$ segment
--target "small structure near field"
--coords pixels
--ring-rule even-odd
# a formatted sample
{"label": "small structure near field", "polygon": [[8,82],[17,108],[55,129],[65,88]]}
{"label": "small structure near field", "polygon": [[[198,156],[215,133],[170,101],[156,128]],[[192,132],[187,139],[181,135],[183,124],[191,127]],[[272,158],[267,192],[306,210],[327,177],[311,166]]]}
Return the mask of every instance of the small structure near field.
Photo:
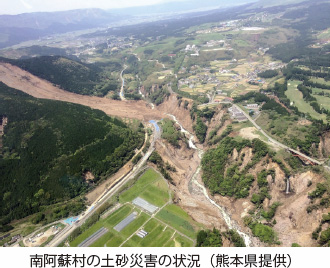
{"label": "small structure near field", "polygon": [[145,210],[152,214],[158,209],[158,207],[151,204],[145,200],[139,197],[135,198],[132,202],[134,205],[138,206],[144,210]]}
{"label": "small structure near field", "polygon": [[140,230],[136,233],[138,237],[139,236],[141,238],[143,238],[149,233],[142,229]]}
{"label": "small structure near field", "polygon": [[119,223],[114,227],[115,230],[119,232],[123,229],[129,224],[136,218],[138,214],[137,212],[134,212],[132,213]]}
{"label": "small structure near field", "polygon": [[231,118],[238,121],[239,122],[243,122],[248,120],[246,116],[237,108],[234,106],[228,109],[229,113],[230,111],[231,117]]}

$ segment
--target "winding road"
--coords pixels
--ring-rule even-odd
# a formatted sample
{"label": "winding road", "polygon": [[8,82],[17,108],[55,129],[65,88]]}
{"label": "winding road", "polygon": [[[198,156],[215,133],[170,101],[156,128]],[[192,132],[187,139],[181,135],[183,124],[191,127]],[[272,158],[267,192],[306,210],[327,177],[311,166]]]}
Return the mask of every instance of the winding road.
{"label": "winding road", "polygon": [[[259,131],[266,137],[267,137],[269,141],[277,146],[290,151],[314,163],[318,165],[324,165],[321,162],[306,155],[279,142],[274,139],[267,134],[251,117],[241,108],[238,105],[234,104],[233,105],[233,106],[243,113],[246,117],[257,129]],[[323,167],[330,168],[326,166],[325,166]]]}

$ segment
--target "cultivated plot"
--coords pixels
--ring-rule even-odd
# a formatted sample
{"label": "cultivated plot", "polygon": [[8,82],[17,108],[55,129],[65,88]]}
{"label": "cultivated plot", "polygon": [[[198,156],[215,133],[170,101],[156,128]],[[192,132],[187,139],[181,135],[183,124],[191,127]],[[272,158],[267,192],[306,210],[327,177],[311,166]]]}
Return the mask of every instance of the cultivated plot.
{"label": "cultivated plot", "polygon": [[132,213],[118,224],[114,227],[115,230],[119,232],[123,229],[133,221],[135,220],[138,214],[135,210],[133,213]]}
{"label": "cultivated plot", "polygon": [[171,203],[171,193],[167,183],[155,170],[150,169],[145,172],[133,186],[119,196],[122,206],[105,218],[100,220],[80,235],[69,244],[72,246],[111,247],[126,246],[156,247],[167,246],[194,246],[195,242],[196,234],[200,227],[197,223],[192,220],[188,214],[179,207]]}
{"label": "cultivated plot", "polygon": [[101,228],[96,232],[92,235],[86,239],[81,243],[77,246],[80,247],[87,247],[94,243],[96,241],[101,237],[107,233],[109,231],[105,228],[103,227]]}

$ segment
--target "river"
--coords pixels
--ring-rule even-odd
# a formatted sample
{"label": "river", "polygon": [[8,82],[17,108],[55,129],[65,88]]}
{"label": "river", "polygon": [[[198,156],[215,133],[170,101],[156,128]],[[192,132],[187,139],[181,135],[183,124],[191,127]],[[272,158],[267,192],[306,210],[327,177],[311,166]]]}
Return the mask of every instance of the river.
{"label": "river", "polygon": [[[241,231],[240,228],[237,223],[234,222],[224,208],[215,202],[208,194],[207,190],[204,185],[203,185],[198,182],[198,178],[201,168],[201,164],[200,164],[193,175],[191,179],[192,182],[201,189],[204,195],[209,202],[213,205],[218,208],[222,215],[229,229],[233,229],[237,231],[237,232],[244,240],[247,247],[251,247],[251,239],[249,235]],[[174,115],[168,114],[167,115],[169,116],[179,125],[182,133],[187,137],[189,142],[188,143],[190,148],[198,151],[198,156],[202,161],[202,157],[204,153],[205,152],[201,149],[197,148],[195,144],[194,143],[195,137],[190,132],[183,128],[183,127]]]}

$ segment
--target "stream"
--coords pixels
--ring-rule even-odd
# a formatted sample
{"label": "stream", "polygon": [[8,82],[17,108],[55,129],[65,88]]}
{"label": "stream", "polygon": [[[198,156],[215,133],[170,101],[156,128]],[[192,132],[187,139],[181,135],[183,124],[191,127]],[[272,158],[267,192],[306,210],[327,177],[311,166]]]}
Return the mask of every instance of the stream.
{"label": "stream", "polygon": [[[251,240],[248,234],[244,233],[240,230],[238,225],[232,221],[230,216],[223,207],[217,204],[214,200],[209,197],[207,190],[204,185],[200,184],[197,179],[201,169],[201,164],[200,164],[193,175],[191,179],[192,182],[201,189],[204,195],[210,203],[218,208],[222,215],[229,229],[233,229],[237,231],[237,232],[244,240],[247,247],[251,247]],[[198,151],[198,156],[202,161],[202,157],[204,153],[204,151],[203,150],[196,147],[194,143],[195,137],[189,132],[185,129],[183,127],[174,115],[168,114],[166,115],[170,116],[180,127],[181,131],[189,140],[188,144],[190,148]]]}

